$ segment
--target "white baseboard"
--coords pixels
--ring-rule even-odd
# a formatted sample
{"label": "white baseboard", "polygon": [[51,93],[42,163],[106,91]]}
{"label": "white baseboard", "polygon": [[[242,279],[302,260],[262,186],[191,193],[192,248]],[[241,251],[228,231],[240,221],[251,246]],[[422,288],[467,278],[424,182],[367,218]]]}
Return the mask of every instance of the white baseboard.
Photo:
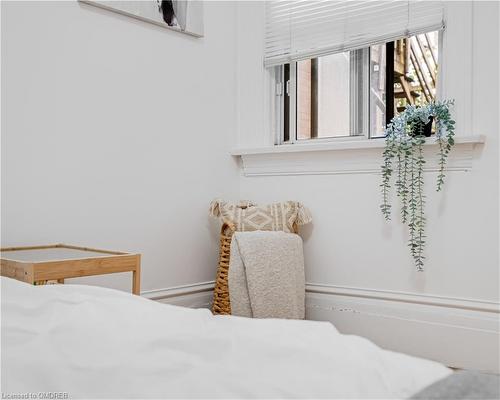
{"label": "white baseboard", "polygon": [[[346,334],[353,334],[365,337],[384,348],[434,360],[452,367],[478,370],[499,373],[499,329],[500,303],[486,301],[369,289],[311,284],[306,284],[306,319],[331,321],[339,331]],[[197,284],[144,292],[142,296],[165,303],[195,308],[205,307],[210,308],[212,300],[214,282],[204,282]]]}
{"label": "white baseboard", "polygon": [[307,319],[331,321],[341,333],[364,336],[383,348],[434,360],[452,367],[478,370],[499,373],[499,304],[485,301],[354,288],[339,287],[310,284],[307,286],[306,305],[306,313]]}
{"label": "white baseboard", "polygon": [[141,292],[141,296],[164,303],[169,304],[193,308],[211,308],[214,285],[214,281],[209,282],[205,282],[189,285],[175,287]]}

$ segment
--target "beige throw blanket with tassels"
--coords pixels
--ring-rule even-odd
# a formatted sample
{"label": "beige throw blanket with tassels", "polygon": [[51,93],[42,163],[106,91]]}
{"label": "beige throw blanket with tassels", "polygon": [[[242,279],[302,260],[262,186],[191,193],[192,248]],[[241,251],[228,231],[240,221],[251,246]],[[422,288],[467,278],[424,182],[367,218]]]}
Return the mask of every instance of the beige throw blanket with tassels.
{"label": "beige throw blanket with tassels", "polygon": [[302,239],[298,235],[282,232],[273,232],[255,231],[253,232],[235,232],[232,239],[228,280],[232,315],[259,318],[274,318],[305,319],[305,285],[303,247]]}

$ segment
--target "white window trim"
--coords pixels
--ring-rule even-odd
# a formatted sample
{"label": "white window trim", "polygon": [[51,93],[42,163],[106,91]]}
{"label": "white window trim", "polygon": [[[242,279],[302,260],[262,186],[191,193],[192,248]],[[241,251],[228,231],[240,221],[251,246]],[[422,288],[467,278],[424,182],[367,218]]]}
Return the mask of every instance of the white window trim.
{"label": "white window trim", "polygon": [[[314,139],[296,144],[278,144],[276,133],[274,127],[276,119],[276,97],[269,89],[274,79],[273,69],[262,68],[263,80],[263,106],[262,110],[265,122],[263,131],[255,132],[250,136],[240,137],[240,143],[252,143],[252,146],[238,146],[230,152],[232,156],[241,157],[244,176],[362,173],[378,173],[380,168],[381,151],[385,144],[384,138],[343,137],[319,139]],[[474,152],[485,143],[485,136],[472,133],[472,62],[473,28],[472,24],[473,6],[472,2],[463,7],[453,3],[445,3],[445,13],[448,21],[446,29],[441,34],[440,41],[442,57],[439,64],[439,78],[438,98],[454,98],[456,102],[454,112],[456,123],[455,145],[450,155],[447,166],[448,170],[468,171],[472,168]],[[435,149],[430,138],[425,146],[430,158],[427,164],[427,170],[433,170]],[[460,53],[448,45],[449,40],[462,46]]]}
{"label": "white window trim", "polygon": [[[241,157],[244,176],[312,175],[361,173],[376,174],[380,173],[381,152],[385,145],[385,139],[380,139],[371,139],[329,142],[329,143],[288,144],[258,148],[236,149],[230,153],[234,156]],[[476,147],[485,143],[485,135],[456,137],[454,149],[448,157],[446,171],[467,171],[472,168]],[[439,160],[436,143],[433,138],[428,138],[424,146],[424,153],[427,161],[425,171],[437,171],[439,167]]]}
{"label": "white window trim", "polygon": [[[293,144],[285,144],[277,146],[271,146],[248,148],[236,148],[232,150],[230,154],[234,156],[267,155],[289,153],[310,153],[323,151],[328,152],[344,150],[354,151],[365,150],[380,150],[385,148],[385,138],[365,139],[358,137],[352,137],[352,140],[332,141],[325,142],[321,139],[306,140],[300,147]],[[473,145],[484,144],[486,139],[486,135],[471,135],[465,136],[455,137],[455,145]],[[437,146],[434,137],[426,138],[425,147],[433,146]]]}

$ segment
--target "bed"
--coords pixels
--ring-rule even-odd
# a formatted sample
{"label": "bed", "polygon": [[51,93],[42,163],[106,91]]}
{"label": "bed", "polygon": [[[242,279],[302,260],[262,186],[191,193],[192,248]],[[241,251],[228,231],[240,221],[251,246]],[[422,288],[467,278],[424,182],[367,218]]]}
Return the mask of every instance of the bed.
{"label": "bed", "polygon": [[450,375],[452,371],[438,363],[380,349],[368,340],[357,336],[340,334],[331,323],[324,322],[241,318],[229,316],[213,316],[207,309],[191,309],[163,304],[119,291],[83,285],[60,285],[34,286],[7,278],[1,278],[2,321],[2,392],[6,394],[58,392],[73,398],[361,398],[403,399],[411,397],[424,388]]}

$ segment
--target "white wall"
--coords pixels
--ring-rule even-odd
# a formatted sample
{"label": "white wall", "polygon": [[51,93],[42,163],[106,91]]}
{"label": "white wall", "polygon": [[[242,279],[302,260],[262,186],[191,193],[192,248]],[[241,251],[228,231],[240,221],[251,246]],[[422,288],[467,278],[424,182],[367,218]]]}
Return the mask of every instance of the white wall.
{"label": "white wall", "polygon": [[[330,319],[343,331],[362,334],[387,347],[435,359],[455,365],[498,371],[497,338],[499,288],[498,253],[498,144],[499,122],[498,3],[448,3],[448,22],[444,41],[442,82],[446,97],[455,98],[458,135],[486,134],[486,144],[477,148],[470,172],[449,172],[444,193],[433,193],[434,173],[428,173],[428,237],[426,271],[416,273],[406,246],[406,228],[397,222],[386,224],[379,213],[379,175],[373,174],[241,177],[237,161],[229,156],[230,148],[271,145],[268,110],[272,101],[265,91],[267,78],[262,65],[264,7],[262,2],[205,2],[205,38],[197,39],[71,1],[67,2],[2,3],[2,246],[62,242],[143,253],[143,290],[166,289],[146,296],[172,298],[181,293],[195,296],[185,304],[205,305],[209,298],[210,284],[197,284],[214,279],[218,250],[218,224],[207,218],[207,204],[213,197],[244,198],[262,202],[294,198],[305,203],[313,212],[314,224],[303,229],[308,284],[308,313],[311,318]],[[83,281],[128,290],[129,276],[92,278]],[[169,289],[182,284],[188,288]],[[442,339],[454,335],[454,341]]]}
{"label": "white wall", "polygon": [[[416,274],[407,250],[405,228],[398,223],[386,224],[379,213],[379,175],[349,175],[240,178],[237,162],[227,154],[231,147],[269,144],[265,72],[262,67],[262,30],[264,11],[262,2],[205,2],[205,39],[196,39],[75,2],[2,2],[2,246],[62,242],[143,252],[143,290],[155,289],[212,280],[217,256],[217,224],[206,219],[207,202],[214,196],[270,201],[290,198],[302,201],[311,208],[316,222],[304,231],[308,281],[321,284],[403,291],[484,300],[498,301],[498,90],[498,38],[498,3],[448,3],[449,20],[443,46],[445,96],[456,98],[459,135],[486,134],[487,144],[477,152],[471,172],[449,172],[444,194],[433,193],[434,174],[428,173],[428,237],[426,272]],[[125,288],[129,285],[127,277],[97,279],[103,284]]]}
{"label": "white wall", "polygon": [[[486,144],[475,146],[469,171],[448,171],[444,192],[435,193],[436,172],[426,172],[427,216],[427,239],[425,272],[416,272],[407,245],[407,228],[396,219],[388,225],[380,213],[380,175],[373,173],[310,175],[293,174],[277,177],[273,171],[293,171],[295,167],[307,170],[308,157],[321,157],[318,166],[326,165],[326,154],[313,153],[262,158],[265,164],[258,165],[255,155],[245,160],[258,175],[241,177],[240,197],[263,203],[294,198],[310,207],[315,222],[302,230],[306,267],[306,316],[311,319],[329,320],[342,332],[367,337],[382,347],[432,359],[455,367],[498,372],[499,368],[499,174],[499,4],[495,2],[447,2],[447,27],[443,37],[441,83],[443,97],[456,99],[454,114],[457,124],[457,136],[486,135]],[[262,39],[250,30],[258,31],[256,16],[263,14],[263,4],[258,2],[240,4],[238,27],[239,33],[238,74],[246,79],[241,81],[238,99],[240,112],[239,147],[264,147],[272,144],[272,137],[266,127],[270,116],[259,108],[269,102],[262,62]],[[338,159],[331,164],[352,171],[352,164],[370,165],[382,156],[375,150],[327,153]],[[349,155],[368,158],[354,162],[346,159]],[[453,151],[461,157],[465,154],[457,147]],[[293,156],[297,161],[293,168],[288,167]]]}
{"label": "white wall", "polygon": [[[63,2],[2,2],[2,222],[2,246],[61,242],[120,250],[138,251],[143,254],[142,290],[148,290],[212,280],[215,273],[218,251],[217,226],[207,219],[208,202],[216,196],[237,197],[238,179],[237,164],[229,155],[236,127],[236,28],[234,3],[205,2],[205,38],[197,39],[76,2]],[[125,289],[130,289],[130,278],[125,274],[85,280],[89,282]]]}
{"label": "white wall", "polygon": [[[476,151],[472,169],[468,172],[448,172],[444,193],[434,193],[436,173],[426,174],[428,196],[426,210],[428,218],[425,273],[416,273],[408,250],[406,228],[397,221],[387,224],[380,214],[379,175],[371,174],[243,177],[241,183],[241,197],[263,202],[295,198],[310,207],[314,216],[314,224],[304,230],[307,281],[320,284],[397,291],[493,301],[499,301],[498,214],[498,136],[499,132],[498,61],[498,3],[460,3],[447,3],[449,16],[444,40],[443,57],[443,74],[446,78],[446,97],[456,98],[457,135],[487,135],[486,144]],[[241,146],[265,146],[267,139],[259,132],[252,133],[252,129],[260,130],[266,115],[255,110],[265,97],[265,84],[261,83],[260,94],[240,92],[239,101],[240,114],[247,110],[244,121],[254,121],[251,127],[247,125],[240,129]],[[239,74],[249,82],[263,82],[262,62],[258,67],[248,60],[262,57],[260,53],[248,54],[249,45],[244,41],[252,41],[252,36],[245,32],[250,24],[257,25],[255,18],[248,22],[244,15],[256,14],[262,3],[244,3],[245,12],[239,12],[240,41]]]}

